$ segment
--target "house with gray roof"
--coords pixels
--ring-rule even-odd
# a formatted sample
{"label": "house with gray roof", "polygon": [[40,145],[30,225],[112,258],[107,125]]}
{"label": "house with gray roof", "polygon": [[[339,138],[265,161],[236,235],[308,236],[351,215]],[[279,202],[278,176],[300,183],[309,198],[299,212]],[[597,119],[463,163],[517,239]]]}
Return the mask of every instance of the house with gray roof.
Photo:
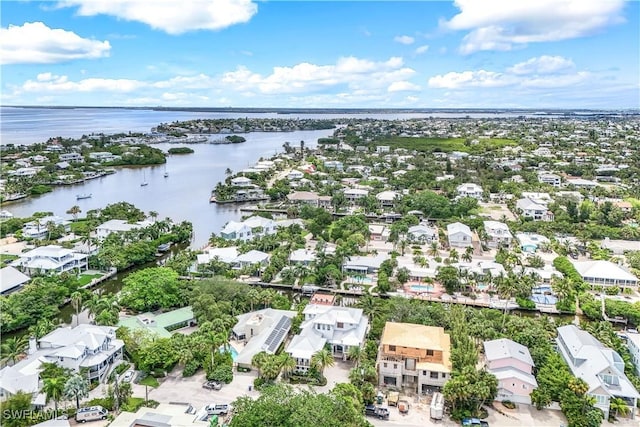
{"label": "house with gray roof", "polygon": [[351,273],[360,274],[373,274],[378,271],[382,263],[390,257],[386,254],[378,254],[374,256],[353,256],[348,258],[343,264],[342,268],[343,272],[347,274]]}
{"label": "house with gray roof", "polygon": [[286,350],[297,362],[296,371],[305,373],[311,366],[311,359],[315,353],[322,349],[325,345],[329,346],[334,356],[346,360],[349,348],[362,346],[368,327],[368,321],[361,309],[313,304],[308,304],[303,311],[304,320],[300,327],[301,332],[292,339]]}
{"label": "house with gray roof", "polygon": [[409,227],[407,233],[408,239],[412,242],[417,242],[422,244],[426,243],[430,243],[438,240],[438,232],[436,228],[428,225],[422,224]]}
{"label": "house with gray roof", "polygon": [[31,280],[29,276],[21,272],[12,266],[8,266],[0,269],[0,295],[6,295],[18,290]]}
{"label": "house with gray roof", "polygon": [[269,264],[270,254],[260,251],[256,250],[252,250],[244,254],[238,256],[233,262],[234,268],[239,269],[246,268],[244,267],[258,266],[261,268]]}
{"label": "house with gray roof", "polygon": [[589,384],[587,394],[596,400],[595,406],[605,413],[604,419],[608,419],[610,402],[614,398],[619,398],[625,401],[630,410],[631,418],[635,418],[635,410],[640,395],[631,383],[624,373],[625,362],[617,352],[605,346],[589,333],[572,324],[557,328],[558,334],[556,341],[558,350],[574,375]]}
{"label": "house with gray roof", "polygon": [[591,261],[572,262],[577,271],[582,277],[584,281],[594,286],[636,287],[638,284],[638,278],[617,264],[603,260],[589,260]]}
{"label": "house with gray roof", "polygon": [[447,234],[450,247],[468,247],[473,245],[473,234],[468,226],[459,222],[454,223],[447,225]]}
{"label": "house with gray roof", "polygon": [[131,330],[144,330],[155,336],[163,338],[167,338],[171,336],[171,331],[181,328],[195,325],[196,319],[191,306],[185,307],[158,314],[149,312],[140,314],[135,316],[131,316],[121,317],[118,323],[118,327],[124,326]]}
{"label": "house with gray roof", "polygon": [[531,404],[530,394],[537,386],[537,382],[533,374],[534,363],[527,347],[508,339],[503,338],[484,342],[484,352],[488,371],[495,375],[498,380],[498,389],[497,400],[507,400],[518,403]]}
{"label": "house with gray roof", "polygon": [[38,247],[25,253],[21,253],[18,259],[12,262],[10,266],[19,267],[24,271],[30,274],[37,273],[61,273],[75,270],[80,271],[88,269],[88,255],[64,248],[58,245],[47,245]]}
{"label": "house with gray roof", "polygon": [[291,320],[297,315],[297,311],[283,310],[278,310],[270,308],[251,312],[237,316],[238,321],[232,330],[232,337],[237,341],[242,341],[244,346],[235,359],[235,363],[241,367],[251,368],[251,361],[254,355],[262,351],[264,351],[270,354],[274,354],[282,344],[286,338],[291,326]]}

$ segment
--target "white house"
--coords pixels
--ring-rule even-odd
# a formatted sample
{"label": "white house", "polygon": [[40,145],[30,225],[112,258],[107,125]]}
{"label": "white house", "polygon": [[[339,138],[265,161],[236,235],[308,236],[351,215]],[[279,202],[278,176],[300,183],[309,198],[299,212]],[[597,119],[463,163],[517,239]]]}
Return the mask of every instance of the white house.
{"label": "white house", "polygon": [[592,261],[572,262],[577,271],[582,277],[584,281],[594,286],[636,287],[638,284],[638,278],[624,269],[620,266],[609,261],[599,260],[590,260]]}
{"label": "white house", "polygon": [[305,249],[297,249],[292,251],[289,257],[289,262],[293,265],[309,265],[316,259],[316,255],[314,251],[309,250]]}
{"label": "white house", "polygon": [[392,191],[384,191],[379,193],[375,196],[380,206],[380,207],[384,208],[389,207],[393,207],[399,198],[400,196],[398,192]]}
{"label": "white house", "polygon": [[232,178],[230,181],[232,186],[241,187],[249,187],[253,185],[252,181],[248,178],[243,176],[237,176],[239,177]]}
{"label": "white house", "polygon": [[24,224],[22,229],[23,237],[41,240],[47,238],[49,234],[49,225],[51,224],[57,227],[62,226],[67,233],[70,229],[70,221],[64,219],[58,216],[46,216]]}
{"label": "white house", "polygon": [[231,247],[226,247],[212,248],[208,249],[205,253],[197,255],[197,264],[207,264],[213,260],[217,259],[222,262],[229,264],[233,262],[239,255],[237,247],[233,246]]}
{"label": "white house", "polygon": [[270,255],[264,252],[256,250],[252,250],[244,254],[239,255],[233,262],[234,268],[239,269],[246,268],[254,266],[258,266],[260,269],[264,267],[269,264]]}
{"label": "white house", "polygon": [[134,223],[129,223],[125,220],[113,219],[106,222],[100,225],[96,229],[96,238],[102,240],[106,238],[109,234],[114,233],[122,234],[129,231],[146,227],[151,225],[152,223],[148,221],[142,221]]}
{"label": "white house", "polygon": [[287,174],[287,179],[291,181],[294,180],[299,180],[303,178],[304,177],[304,173],[300,171],[296,170],[293,170]]}
{"label": "white house", "polygon": [[546,237],[542,235],[535,233],[516,233],[516,238],[519,242],[521,250],[528,253],[534,253],[538,250],[541,245],[549,244],[550,240]]}
{"label": "white house", "polygon": [[513,238],[513,237],[507,225],[501,222],[495,221],[484,221],[484,229],[488,237],[487,240],[487,245],[492,248],[503,247],[509,247]]}
{"label": "white house", "polygon": [[538,182],[550,185],[554,187],[560,187],[562,184],[562,180],[560,176],[556,174],[548,173],[540,173],[538,176]]}
{"label": "white house", "polygon": [[559,352],[575,376],[585,381],[588,385],[587,394],[596,399],[595,406],[604,412],[604,419],[608,419],[609,413],[610,400],[615,397],[620,398],[626,402],[630,410],[631,417],[635,418],[635,409],[640,395],[628,379],[624,373],[625,362],[617,352],[605,346],[590,334],[572,324],[557,328],[558,334],[556,340]]}
{"label": "white house", "polygon": [[77,153],[65,153],[59,155],[59,160],[62,161],[66,161],[72,163],[77,163],[84,162],[84,158],[81,154]]}
{"label": "white house", "polygon": [[523,198],[516,201],[516,207],[523,217],[527,217],[537,221],[553,221],[554,217],[553,213],[549,211],[546,205],[538,203],[531,199],[527,198]]}
{"label": "white house", "polygon": [[422,244],[429,243],[433,242],[438,240],[438,233],[437,228],[422,224],[419,224],[408,228],[407,236],[411,242],[418,242]]}
{"label": "white house", "polygon": [[636,333],[626,332],[627,341],[627,345],[631,356],[631,360],[634,365],[636,369],[637,374],[640,375],[640,334]]}
{"label": "white house", "polygon": [[600,185],[597,182],[580,178],[569,178],[571,179],[567,179],[567,184],[573,186],[577,188],[590,189],[594,188]]}
{"label": "white house", "polygon": [[361,199],[365,197],[369,194],[369,190],[361,189],[351,188],[349,189],[345,189],[344,192],[345,197],[349,203],[354,203]]}
{"label": "white house", "polygon": [[12,266],[8,266],[0,269],[0,295],[6,295],[13,292],[18,290],[27,283],[31,280],[30,277],[24,274]]}
{"label": "white house", "polygon": [[301,333],[293,337],[286,350],[296,361],[297,365],[296,370],[300,372],[306,372],[311,365],[311,359],[315,353],[328,344],[334,356],[346,360],[350,347],[362,347],[368,327],[368,321],[361,309],[313,304],[309,304],[303,310],[304,320],[300,327]]}
{"label": "white house", "polygon": [[364,275],[367,274],[373,274],[378,271],[382,263],[389,258],[389,255],[380,253],[374,256],[353,256],[348,258],[343,264],[342,268],[343,272],[347,274],[351,273]]}
{"label": "white house", "polygon": [[273,220],[257,216],[253,216],[241,222],[229,221],[221,231],[220,235],[225,239],[230,240],[241,240],[246,241],[255,238],[276,233],[277,229],[276,223]]}
{"label": "white house", "polygon": [[75,270],[81,271],[86,270],[88,265],[87,260],[88,256],[57,245],[48,245],[39,247],[19,255],[19,258],[10,264],[15,267],[19,267],[23,270],[31,274],[43,272],[50,273],[60,273]]}
{"label": "white house", "polygon": [[468,226],[459,222],[458,222],[447,225],[447,234],[450,247],[465,247],[472,246],[473,234]]}
{"label": "white house", "polygon": [[93,153],[89,153],[89,158],[93,160],[96,160],[102,162],[110,162],[116,160],[120,158],[120,156],[117,156],[109,152],[91,152]]}
{"label": "white house", "polygon": [[484,191],[483,191],[482,187],[474,183],[465,183],[458,186],[457,189],[458,197],[469,197],[477,199],[482,201]]}
{"label": "white house", "polygon": [[518,403],[531,404],[530,393],[537,388],[537,382],[533,374],[534,363],[527,347],[508,339],[503,338],[484,342],[484,352],[488,371],[495,375],[498,380],[498,389],[497,400],[507,400]]}

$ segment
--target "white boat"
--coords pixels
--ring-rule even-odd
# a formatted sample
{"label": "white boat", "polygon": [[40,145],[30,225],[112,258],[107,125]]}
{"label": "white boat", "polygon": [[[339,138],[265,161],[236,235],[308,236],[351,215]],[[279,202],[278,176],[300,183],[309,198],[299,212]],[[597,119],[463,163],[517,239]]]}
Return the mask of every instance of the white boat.
{"label": "white boat", "polygon": [[167,172],[165,172],[164,175],[165,178],[169,177],[169,173]]}
{"label": "white boat", "polygon": [[139,185],[142,186],[147,186],[148,184],[148,182],[146,180],[146,174],[143,170],[143,182]]}
{"label": "white boat", "polygon": [[76,199],[78,200],[91,198],[92,197],[92,193],[88,193],[90,194],[80,194],[76,195]]}
{"label": "white boat", "polygon": [[13,218],[13,214],[6,210],[1,210],[0,213],[0,219],[6,219]]}

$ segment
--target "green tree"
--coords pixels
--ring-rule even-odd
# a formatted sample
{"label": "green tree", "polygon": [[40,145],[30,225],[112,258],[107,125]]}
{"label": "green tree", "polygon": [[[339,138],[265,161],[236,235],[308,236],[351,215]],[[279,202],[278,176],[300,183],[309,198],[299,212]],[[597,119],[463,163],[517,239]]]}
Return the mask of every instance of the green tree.
{"label": "green tree", "polygon": [[65,213],[72,215],[74,219],[74,221],[77,221],[78,214],[82,212],[82,211],[79,206],[75,205],[65,212]]}
{"label": "green tree", "polygon": [[48,402],[51,398],[54,402],[54,407],[56,414],[58,409],[58,402],[64,394],[66,379],[63,377],[44,378],[42,391],[46,394]]}
{"label": "green tree", "polygon": [[32,394],[21,391],[18,391],[17,393],[9,397],[2,402],[2,408],[0,420],[3,427],[24,427],[32,424],[28,418],[16,416],[14,414],[22,413],[23,414],[32,409]]}
{"label": "green tree", "polygon": [[613,413],[616,419],[620,413],[623,417],[630,413],[631,409],[623,399],[617,397],[613,397],[610,401],[610,406],[609,411]]}
{"label": "green tree", "polygon": [[125,306],[140,312],[155,310],[161,308],[172,308],[178,306],[183,300],[181,293],[181,285],[177,274],[174,270],[164,267],[144,269],[131,274],[123,280],[124,284],[121,293],[120,302]]}
{"label": "green tree", "polygon": [[87,380],[81,376],[76,374],[68,379],[65,383],[63,393],[66,398],[76,400],[76,409],[80,409],[80,400],[88,396],[89,388],[89,384]]}
{"label": "green tree", "polygon": [[71,293],[71,304],[74,309],[76,317],[76,326],[79,325],[79,314],[82,307],[83,297],[82,293],[78,291]]}
{"label": "green tree", "polygon": [[25,336],[18,337],[11,337],[6,339],[4,343],[1,344],[0,348],[2,356],[2,359],[10,359],[12,364],[15,364],[17,359],[24,354],[25,350],[27,346],[27,340]]}
{"label": "green tree", "polygon": [[329,349],[325,347],[314,354],[311,359],[311,365],[317,369],[322,375],[325,368],[328,367],[334,366],[335,362],[334,358]]}

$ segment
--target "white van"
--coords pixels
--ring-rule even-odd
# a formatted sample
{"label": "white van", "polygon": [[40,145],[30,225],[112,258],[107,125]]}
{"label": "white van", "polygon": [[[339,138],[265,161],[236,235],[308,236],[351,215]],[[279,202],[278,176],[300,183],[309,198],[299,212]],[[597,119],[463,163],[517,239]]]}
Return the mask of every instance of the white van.
{"label": "white van", "polygon": [[103,420],[107,418],[108,412],[106,409],[101,406],[95,406],[91,407],[80,408],[76,414],[75,418],[77,422],[83,423],[87,421]]}
{"label": "white van", "polygon": [[430,406],[430,416],[432,419],[439,420],[443,419],[444,411],[444,397],[442,393],[437,392],[433,394]]}

